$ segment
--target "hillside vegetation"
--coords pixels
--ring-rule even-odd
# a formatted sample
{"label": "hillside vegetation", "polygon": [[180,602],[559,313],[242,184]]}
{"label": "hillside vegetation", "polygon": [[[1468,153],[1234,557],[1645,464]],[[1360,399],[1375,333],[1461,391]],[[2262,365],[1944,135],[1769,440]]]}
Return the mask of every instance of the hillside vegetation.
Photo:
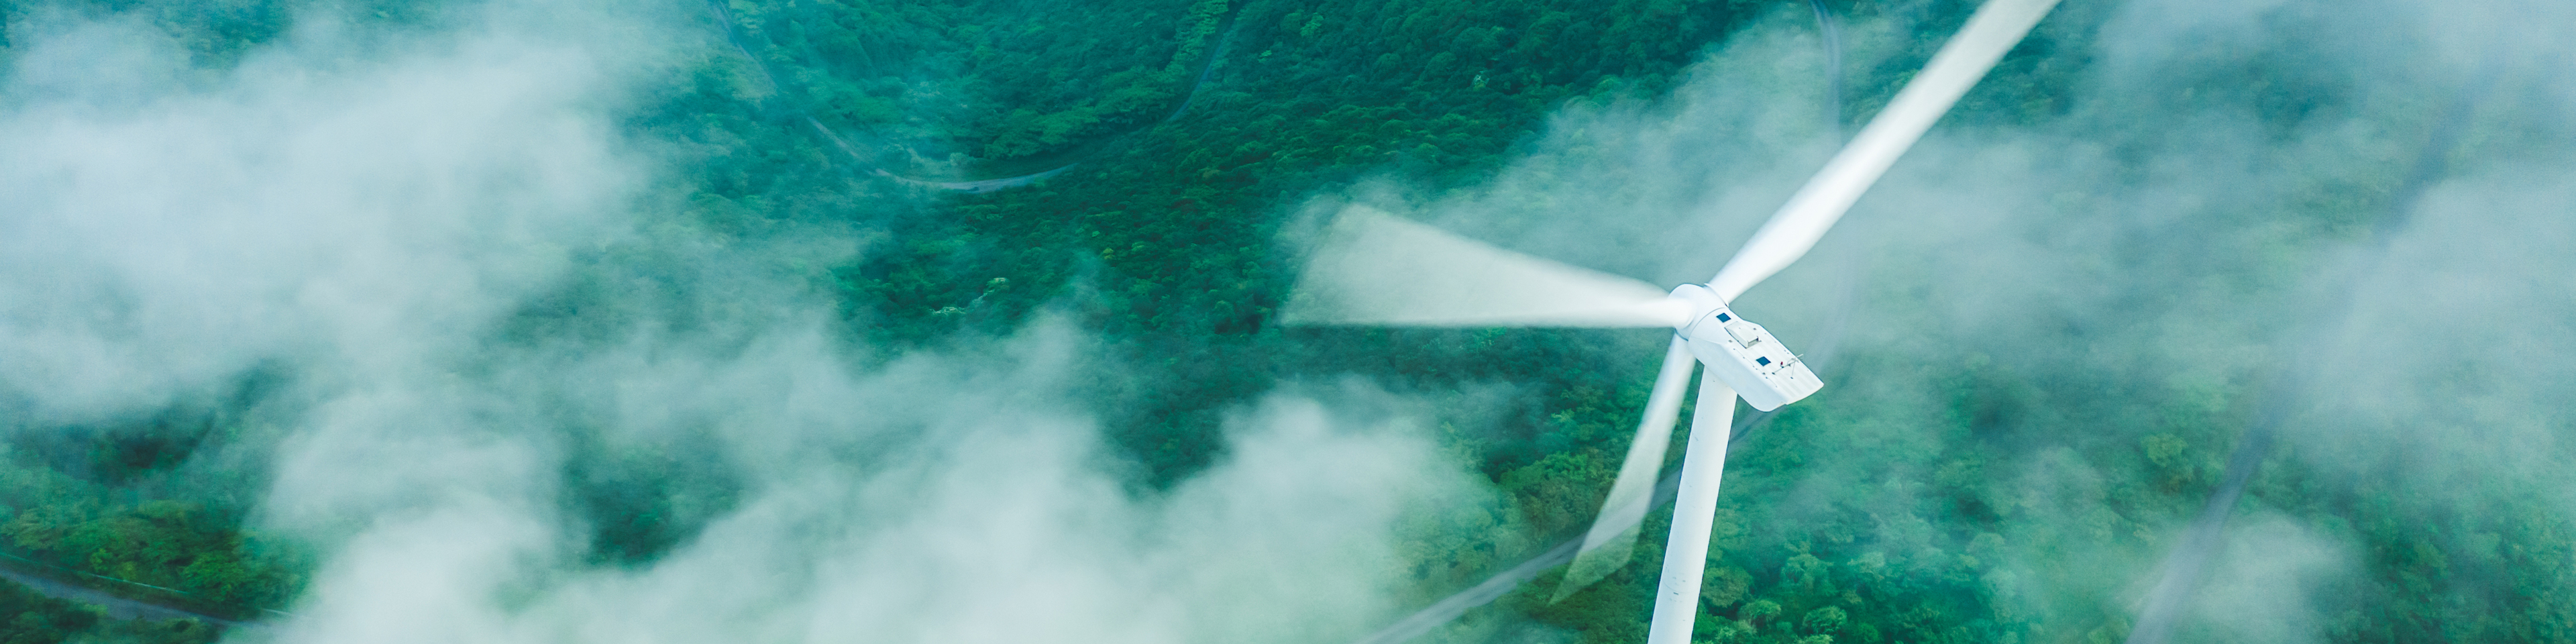
{"label": "hillside vegetation", "polygon": [[[1274,324],[1315,206],[1376,198],[1429,203],[1535,172],[1580,176],[1583,138],[1553,128],[1666,116],[1723,51],[1813,26],[1804,0],[735,0],[654,8],[703,34],[635,100],[618,126],[667,165],[641,217],[714,247],[753,248],[819,230],[858,231],[874,242],[846,259],[775,267],[831,297],[834,333],[890,354],[988,346],[1045,320],[1065,321],[1106,346],[1077,381],[1134,496],[1155,496],[1226,457],[1225,419],[1275,389],[1359,378],[1441,409],[1448,453],[1492,484],[1498,502],[1420,518],[1402,536],[1416,605],[1466,587],[1585,528],[1619,466],[1666,335],[1655,331],[1290,329]],[[1945,265],[1894,250],[1849,277],[1861,312],[1826,369],[1827,390],[1761,424],[1733,447],[1695,642],[2119,642],[2144,589],[2261,411],[2282,336],[2334,313],[2307,291],[2344,248],[2374,247],[2372,224],[2407,209],[2416,150],[2393,148],[2136,227],[2098,226],[2124,243],[2020,230],[2010,244],[2108,249],[2062,268],[2072,286],[1972,334],[1976,293],[1925,276]],[[64,427],[1,414],[12,443],[0,457],[0,550],[35,562],[169,589],[155,599],[243,618],[296,606],[317,555],[256,527],[277,411],[300,403],[271,393],[298,373],[262,373],[123,425]],[[2347,545],[2358,571],[2312,582],[2318,632],[2335,642],[2562,641],[2576,636],[2576,528],[2543,477],[2498,477],[2424,495],[2397,455],[2319,456],[2316,444],[2293,441],[2253,478],[2248,531]],[[2285,140],[2345,118],[2372,121],[2389,140],[2423,141],[2437,117],[2368,100],[2356,81],[2298,65],[2303,40],[2170,74],[2165,97],[2114,110],[2075,99],[2134,70],[2103,70],[2094,40],[2114,7],[2070,0],[1943,124],[2003,140],[2090,132],[2086,174],[2025,209],[2087,219],[2163,197],[2174,142],[2133,112],[2217,110]],[[591,533],[582,566],[646,566],[728,511],[743,492],[728,464],[690,458],[692,437],[640,452],[567,422],[564,504]],[[209,78],[288,38],[302,12],[339,11],[385,33],[431,33],[464,19],[437,2],[7,2],[10,38],[67,13],[143,20],[170,34]],[[494,347],[606,346],[641,326],[705,323],[680,269],[637,270],[689,261],[662,246],[587,249],[574,282],[511,315]],[[1549,604],[1555,571],[1424,641],[1642,641],[1667,518],[1655,513],[1629,566],[1568,600]],[[1840,126],[1855,130],[1974,8],[1957,0],[1825,3],[1856,25]],[[176,626],[148,633],[0,583],[11,643],[205,636]],[[971,194],[922,189],[880,174],[943,180],[991,178],[1067,165],[1075,168],[1029,187]],[[2456,423],[2511,422],[2564,434],[2567,417],[2501,401]],[[2172,281],[2134,290],[2103,286],[2132,274]],[[1778,305],[1822,321],[1821,302]],[[2223,331],[2186,325],[2191,316],[2221,316]],[[2368,424],[2326,412],[2296,422]]]}

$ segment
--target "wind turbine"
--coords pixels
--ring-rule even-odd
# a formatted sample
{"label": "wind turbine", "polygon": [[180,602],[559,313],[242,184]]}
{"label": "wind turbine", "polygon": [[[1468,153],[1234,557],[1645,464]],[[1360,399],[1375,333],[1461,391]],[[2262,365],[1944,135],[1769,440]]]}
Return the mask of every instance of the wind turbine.
{"label": "wind turbine", "polygon": [[1988,0],[1871,122],[1778,210],[1709,282],[1664,289],[1641,281],[1518,254],[1365,208],[1346,209],[1327,230],[1280,316],[1284,324],[1452,327],[1672,327],[1675,331],[1624,464],[1557,596],[1561,598],[1626,563],[1695,363],[1706,365],[1684,461],[1647,644],[1687,644],[1693,627],[1733,410],[1737,396],[1762,412],[1795,402],[1821,389],[1821,380],[1766,329],[1737,315],[1727,303],[1801,258],[1872,184],[2052,9],[2059,0]]}

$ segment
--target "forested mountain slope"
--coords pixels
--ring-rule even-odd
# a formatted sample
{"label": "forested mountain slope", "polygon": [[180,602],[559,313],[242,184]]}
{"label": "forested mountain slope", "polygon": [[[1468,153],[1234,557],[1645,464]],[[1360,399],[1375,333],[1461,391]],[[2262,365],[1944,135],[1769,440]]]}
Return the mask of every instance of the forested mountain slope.
{"label": "forested mountain slope", "polygon": [[[522,65],[473,48],[510,19],[551,26],[580,55],[523,64],[607,67],[518,115],[604,114],[588,131],[620,176],[532,201],[460,199],[460,211],[613,211],[557,230],[504,217],[387,235],[496,235],[456,264],[512,266],[416,301],[468,300],[475,314],[402,324],[441,340],[393,358],[277,340],[114,404],[65,401],[33,367],[0,380],[6,553],[140,597],[233,617],[324,623],[379,592],[401,527],[454,511],[387,484],[377,515],[307,490],[332,426],[455,417],[456,434],[390,432],[368,445],[526,485],[467,496],[541,518],[458,531],[543,544],[450,567],[526,565],[437,619],[540,639],[580,630],[546,615],[633,611],[583,603],[656,584],[735,588],[748,604],[799,606],[843,576],[938,595],[947,583],[816,534],[871,535],[949,497],[876,492],[949,476],[903,469],[963,411],[1058,406],[1080,423],[1004,414],[1002,423],[1077,436],[1063,467],[1098,476],[1103,518],[1044,524],[1157,536],[1242,471],[1285,395],[1357,402],[1332,414],[1410,417],[1428,438],[1422,467],[1462,473],[1470,489],[1404,510],[1321,569],[1366,568],[1374,600],[1320,617],[1211,608],[1282,641],[1345,642],[1583,529],[1616,471],[1666,334],[1648,331],[1283,328],[1274,322],[1313,227],[1344,204],[1366,203],[1529,252],[1665,283],[1701,279],[1974,9],[1953,0],[1823,3],[1846,23],[1842,96],[1830,96],[1810,3],[1762,0],[801,0],[656,3],[8,2],[11,140],[39,140],[57,105],[143,94],[192,105],[430,55]],[[2195,641],[2562,641],[2576,636],[2576,516],[2569,492],[2565,301],[2565,111],[2564,44],[2476,35],[2532,2],[2452,14],[2425,2],[2280,2],[2242,10],[2066,0],[1803,265],[1738,304],[1815,357],[1829,387],[1757,428],[1732,451],[1696,642],[2113,642],[2128,636],[2144,594],[2251,424],[2280,425],[2183,633]],[[1662,542],[1650,535],[1627,568],[1561,603],[1548,603],[1556,571],[1424,641],[1642,641]],[[66,318],[147,338],[150,290],[109,284],[95,314],[10,309],[8,355],[40,365],[35,332]],[[21,613],[3,639],[204,638],[190,627],[119,625],[3,588]],[[132,88],[89,89],[53,75],[65,60],[126,47],[176,61]],[[762,609],[708,607],[705,632],[829,640]],[[440,203],[447,187],[544,185],[558,165],[503,158],[525,181],[457,171],[405,195]],[[981,180],[1073,165],[1031,186],[967,195],[897,179]],[[500,73],[454,84],[454,93],[553,96]],[[1067,527],[1063,545],[1033,537],[1032,562],[1116,539]],[[333,293],[316,277],[277,297],[310,309]],[[2296,391],[2263,388],[2285,364],[2317,371]],[[719,547],[744,542],[813,556],[781,563]],[[1039,464],[958,469],[968,481],[1056,467]],[[1143,607],[1056,599],[1106,620]],[[1372,460],[1316,464],[1367,482]],[[372,417],[349,399],[416,401]],[[1299,524],[1285,501],[1242,512]],[[52,273],[8,263],[13,287]],[[949,362],[1031,364],[988,373]],[[1280,588],[1313,580],[1276,566]]]}

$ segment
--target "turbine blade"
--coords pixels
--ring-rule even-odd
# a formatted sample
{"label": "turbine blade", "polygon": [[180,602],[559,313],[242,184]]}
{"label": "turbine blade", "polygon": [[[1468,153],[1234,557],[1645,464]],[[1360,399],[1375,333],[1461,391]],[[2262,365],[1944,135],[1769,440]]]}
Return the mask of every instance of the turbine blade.
{"label": "turbine blade", "polygon": [[2059,0],[1989,0],[1972,15],[1966,24],[1851,142],[1784,204],[1711,281],[1710,288],[1729,302],[1752,286],[1790,265],[1806,253],[1867,189],[2056,4]]}
{"label": "turbine blade", "polygon": [[1551,602],[1560,601],[1625,565],[1631,557],[1642,520],[1648,509],[1680,406],[1697,360],[1688,351],[1686,341],[1676,337],[1668,350],[1638,428],[1610,492]]}
{"label": "turbine blade", "polygon": [[1688,304],[1671,298],[1666,290],[1638,280],[1567,265],[1508,251],[1366,208],[1355,207],[1341,213],[1306,266],[1280,318],[1282,323],[1296,325],[1627,327],[1674,326],[1692,315]]}
{"label": "turbine blade", "polygon": [[1700,590],[1736,400],[1734,392],[1718,379],[1703,377],[1686,452],[1660,581],[1646,644],[1689,644],[1700,601]]}

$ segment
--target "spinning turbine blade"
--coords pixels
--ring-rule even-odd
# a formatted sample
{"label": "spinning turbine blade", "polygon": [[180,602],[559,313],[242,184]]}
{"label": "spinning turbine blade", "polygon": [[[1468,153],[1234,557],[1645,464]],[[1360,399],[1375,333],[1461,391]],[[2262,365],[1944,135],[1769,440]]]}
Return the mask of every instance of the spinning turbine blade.
{"label": "spinning turbine blade", "polygon": [[[1280,319],[1287,324],[1368,324],[1434,326],[1680,326],[1704,311],[1643,282],[1520,255],[1366,209],[1343,212],[1311,260]],[[1801,258],[1870,186],[2053,8],[2058,0],[1988,0],[1884,109],[1754,234],[1707,286],[1721,306]],[[1703,377],[1647,644],[1687,644],[1692,629],[1736,394],[1719,377]],[[1619,476],[1557,593],[1559,600],[1615,569],[1628,559],[1691,367],[1697,360],[1678,336],[1669,353]]]}
{"label": "spinning turbine blade", "polygon": [[1648,401],[1646,410],[1617,477],[1583,543],[1551,602],[1562,600],[1622,566],[1630,559],[1640,523],[1648,509],[1682,400],[1696,362],[1684,341],[1676,337],[1669,347]]}
{"label": "spinning turbine blade", "polygon": [[1749,240],[1710,283],[1711,289],[1730,302],[1744,291],[1799,259],[1883,173],[1973,86],[2054,6],[2058,0],[1991,0],[1977,10],[1964,26],[1863,130],[1779,209]]}
{"label": "spinning turbine blade", "polygon": [[1730,434],[1736,396],[1718,379],[1703,377],[1686,452],[1660,580],[1646,644],[1689,644],[1697,613],[1709,541]]}
{"label": "spinning turbine blade", "polygon": [[[1802,257],[1871,185],[2055,5],[2058,0],[1994,0],[1980,9],[1871,123],[1772,216],[1710,283],[1710,289],[1728,301]],[[1622,470],[1578,557],[1554,596],[1560,600],[1626,563],[1644,509],[1628,507],[1653,478],[1668,440],[1674,409],[1659,407],[1673,369],[1668,361]],[[1696,594],[1698,568],[1692,567],[1690,585]],[[1668,560],[1684,553],[1667,550]],[[1676,580],[1668,570],[1667,583]],[[1686,366],[1680,379],[1687,380]]]}
{"label": "spinning turbine blade", "polygon": [[1280,319],[1293,325],[1382,325],[1452,327],[1538,326],[1557,327],[1671,327],[1692,315],[1688,304],[1670,298],[1667,291],[1642,281],[1557,263],[1508,251],[1365,208],[1351,208],[1340,215],[1310,259]]}

